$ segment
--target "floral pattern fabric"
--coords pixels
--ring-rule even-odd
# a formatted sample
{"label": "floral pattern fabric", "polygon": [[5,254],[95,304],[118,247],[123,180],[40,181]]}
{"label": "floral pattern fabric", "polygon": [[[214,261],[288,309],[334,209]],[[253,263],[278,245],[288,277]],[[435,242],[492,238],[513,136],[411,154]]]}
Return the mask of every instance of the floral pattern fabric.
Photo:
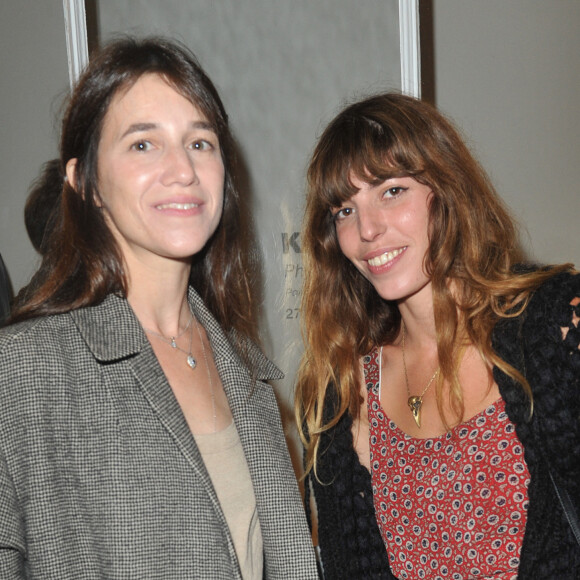
{"label": "floral pattern fabric", "polygon": [[424,439],[416,439],[404,433],[384,414],[379,399],[380,351],[376,349],[364,359],[365,379],[369,393],[368,402],[372,482],[376,517],[388,554],[392,572],[398,579],[516,579],[527,514],[530,476],[524,459],[522,446],[506,413],[504,402],[501,398],[480,413],[440,437]]}

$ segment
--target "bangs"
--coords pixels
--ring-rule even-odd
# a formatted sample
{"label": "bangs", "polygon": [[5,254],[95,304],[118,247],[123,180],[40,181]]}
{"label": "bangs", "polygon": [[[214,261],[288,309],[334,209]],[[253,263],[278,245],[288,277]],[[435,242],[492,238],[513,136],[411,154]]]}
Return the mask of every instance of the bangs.
{"label": "bangs", "polygon": [[321,138],[308,173],[310,182],[319,195],[319,202],[329,209],[339,207],[359,191],[351,181],[355,178],[371,185],[376,185],[390,178],[397,177],[417,177],[424,171],[422,157],[415,148],[412,141],[396,134],[389,125],[384,125],[369,117],[346,116],[337,119],[327,129]]}

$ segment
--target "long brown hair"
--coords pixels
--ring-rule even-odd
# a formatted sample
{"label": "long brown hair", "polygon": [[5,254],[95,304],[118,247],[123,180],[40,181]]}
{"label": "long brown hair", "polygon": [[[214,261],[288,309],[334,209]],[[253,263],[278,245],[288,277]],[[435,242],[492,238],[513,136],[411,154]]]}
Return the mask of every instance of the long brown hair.
{"label": "long brown hair", "polygon": [[[112,42],[93,57],[75,88],[65,112],[61,129],[60,158],[46,165],[33,190],[36,201],[28,209],[37,213],[43,197],[54,207],[41,228],[43,262],[29,284],[19,293],[13,311],[12,322],[98,304],[110,293],[127,294],[127,282],[122,257],[102,214],[95,203],[99,198],[97,171],[97,153],[104,118],[113,97],[120,91],[127,89],[146,73],[159,74],[176,90],[196,106],[216,131],[225,168],[224,205],[222,218],[214,235],[192,264],[191,281],[219,322],[227,330],[234,329],[247,336],[256,337],[251,294],[251,268],[247,258],[245,222],[241,218],[241,199],[233,176],[234,148],[227,115],[217,90],[192,53],[184,45],[161,38],[137,39],[126,37]],[[76,157],[77,191],[64,178],[67,161]]]}
{"label": "long brown hair", "polygon": [[[401,320],[396,304],[381,299],[372,286],[340,251],[331,212],[357,192],[351,181],[352,176],[373,185],[392,177],[409,176],[431,188],[433,195],[429,210],[429,249],[425,259],[425,268],[432,282],[438,352],[441,371],[437,388],[439,413],[447,425],[440,397],[443,380],[450,382],[452,410],[460,419],[463,414],[463,399],[456,372],[461,346],[470,343],[477,347],[485,360],[512,376],[530,393],[526,379],[492,352],[491,339],[493,328],[500,318],[514,315],[526,306],[530,293],[547,278],[569,265],[515,275],[513,266],[521,259],[514,222],[483,170],[473,157],[455,127],[430,104],[400,94],[389,93],[374,96],[346,107],[327,127],[314,150],[308,171],[308,191],[302,235],[302,253],[305,277],[301,310],[305,350],[298,377],[295,408],[300,432],[306,447],[306,469],[315,468],[320,434],[335,424],[346,411],[356,418],[360,410],[359,359],[375,346],[392,343],[399,333]],[[323,412],[329,388],[333,390],[335,407]]]}

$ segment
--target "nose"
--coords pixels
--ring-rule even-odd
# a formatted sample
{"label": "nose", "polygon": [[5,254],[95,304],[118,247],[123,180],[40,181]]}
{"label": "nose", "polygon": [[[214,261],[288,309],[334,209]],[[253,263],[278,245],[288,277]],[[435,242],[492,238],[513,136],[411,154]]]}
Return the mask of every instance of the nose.
{"label": "nose", "polygon": [[181,146],[174,146],[167,151],[165,155],[165,174],[164,181],[167,186],[176,183],[183,185],[190,185],[197,182],[198,178],[193,157],[188,150]]}
{"label": "nose", "polygon": [[385,232],[386,226],[380,212],[375,209],[377,208],[367,208],[359,207],[358,214],[358,223],[361,240],[370,242],[373,241],[383,233]]}

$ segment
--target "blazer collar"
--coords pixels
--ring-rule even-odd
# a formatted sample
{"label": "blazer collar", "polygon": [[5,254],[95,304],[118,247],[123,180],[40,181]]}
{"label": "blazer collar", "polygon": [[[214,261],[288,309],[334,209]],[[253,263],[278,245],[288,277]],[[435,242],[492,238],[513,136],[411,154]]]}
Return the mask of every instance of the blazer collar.
{"label": "blazer collar", "polygon": [[75,310],[70,313],[82,337],[97,360],[104,362],[111,362],[140,353],[147,341],[144,331],[126,299],[112,293],[100,304]]}
{"label": "blazer collar", "polygon": [[[126,299],[112,293],[99,305],[78,309],[70,313],[82,336],[95,357],[102,362],[110,362],[135,355],[140,352],[147,343],[147,338],[138,320]],[[227,336],[194,289],[190,287],[188,297],[190,307],[196,317],[205,329],[211,342],[214,358],[234,362],[238,365],[245,366],[238,353],[232,346],[238,335],[233,331]],[[254,377],[259,380],[274,380],[283,378],[283,374],[262,352],[251,340],[242,338],[241,343],[245,347],[248,361],[252,364]]]}
{"label": "blazer collar", "polygon": [[257,345],[247,338],[242,337],[234,331],[230,331],[227,335],[204,304],[201,298],[194,289],[190,287],[188,296],[191,309],[196,317],[205,329],[211,342],[214,358],[232,362],[242,366],[248,366],[242,360],[239,354],[232,346],[238,342],[246,349],[246,357],[251,366],[254,377],[259,380],[273,380],[282,379],[284,375],[277,366],[268,359]]}

